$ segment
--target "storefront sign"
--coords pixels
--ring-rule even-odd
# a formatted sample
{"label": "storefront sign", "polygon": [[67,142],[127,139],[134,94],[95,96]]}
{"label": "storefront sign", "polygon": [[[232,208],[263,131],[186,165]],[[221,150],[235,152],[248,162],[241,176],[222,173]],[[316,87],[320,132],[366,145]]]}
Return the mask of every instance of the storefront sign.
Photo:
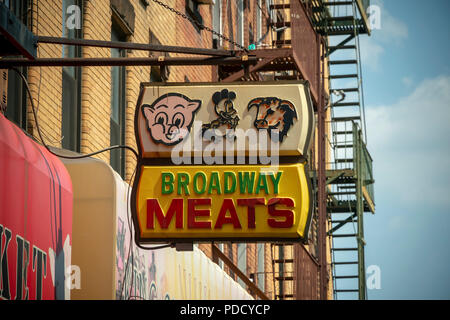
{"label": "storefront sign", "polygon": [[309,187],[303,164],[282,165],[277,172],[265,172],[250,166],[229,167],[225,166],[214,167],[210,166],[183,166],[175,167],[143,166],[137,192],[137,204],[138,220],[141,240],[184,239],[258,239],[262,240],[267,238],[278,239],[287,238],[292,239],[304,237],[309,223]]}
{"label": "storefront sign", "polygon": [[310,216],[310,188],[305,156],[310,144],[314,125],[313,111],[308,87],[304,82],[276,83],[245,83],[227,84],[143,84],[135,116],[135,132],[140,155],[131,203],[138,242],[229,240],[239,241],[305,239],[308,233]]}
{"label": "storefront sign", "polygon": [[246,82],[229,84],[200,84],[152,83],[142,85],[136,116],[135,129],[140,150],[144,158],[200,157],[205,154],[222,152],[222,156],[230,156],[242,154],[249,155],[252,150],[271,154],[275,151],[277,156],[305,156],[309,146],[314,126],[314,113],[308,86],[304,83],[251,83]]}

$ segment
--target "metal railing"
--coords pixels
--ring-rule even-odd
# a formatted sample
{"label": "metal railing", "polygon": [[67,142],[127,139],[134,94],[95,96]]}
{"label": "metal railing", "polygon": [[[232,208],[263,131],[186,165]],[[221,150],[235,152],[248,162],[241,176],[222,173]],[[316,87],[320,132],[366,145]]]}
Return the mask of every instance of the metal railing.
{"label": "metal railing", "polygon": [[[341,139],[327,139],[331,150],[333,150],[331,158],[327,163],[327,170],[343,170],[347,169],[352,170],[357,170],[356,162],[357,164],[359,154],[361,157],[361,165],[360,172],[355,173],[362,175],[363,185],[366,189],[371,201],[374,202],[374,185],[373,164],[373,160],[362,137],[359,133],[361,130],[359,124],[353,121],[346,122],[342,122],[339,127],[332,123],[332,130],[335,131],[348,132],[347,134],[341,135]],[[351,192],[348,194],[334,197],[338,200],[355,200],[355,195]],[[329,186],[329,192],[334,193],[338,193],[338,186]],[[340,186],[341,189],[347,186]],[[360,151],[356,149],[360,147]]]}
{"label": "metal railing", "polygon": [[[354,156],[355,163],[360,160],[359,172],[355,173],[361,176],[362,185],[365,189],[370,199],[365,199],[374,203],[374,188],[373,165],[373,160],[369,153],[366,145],[363,139],[362,131],[357,123],[353,123]],[[355,149],[359,147],[359,150]],[[359,156],[362,159],[358,159]],[[356,165],[355,168],[359,168]]]}
{"label": "metal railing", "polygon": [[363,185],[366,189],[373,203],[374,201],[375,203],[374,192],[374,187],[373,164],[373,160],[368,151],[366,146],[363,142],[362,144],[361,151],[362,161],[362,165],[361,172],[363,180]]}

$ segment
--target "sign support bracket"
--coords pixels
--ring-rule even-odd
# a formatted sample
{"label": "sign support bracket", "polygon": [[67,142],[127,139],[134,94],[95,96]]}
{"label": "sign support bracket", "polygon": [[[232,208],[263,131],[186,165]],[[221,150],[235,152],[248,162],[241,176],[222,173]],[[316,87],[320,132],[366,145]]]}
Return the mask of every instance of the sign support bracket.
{"label": "sign support bracket", "polygon": [[257,296],[262,300],[271,300],[265,294],[265,293],[258,288],[236,265],[215,245],[213,243],[211,246],[213,255],[216,259],[216,260],[220,259],[248,286],[250,291]]}

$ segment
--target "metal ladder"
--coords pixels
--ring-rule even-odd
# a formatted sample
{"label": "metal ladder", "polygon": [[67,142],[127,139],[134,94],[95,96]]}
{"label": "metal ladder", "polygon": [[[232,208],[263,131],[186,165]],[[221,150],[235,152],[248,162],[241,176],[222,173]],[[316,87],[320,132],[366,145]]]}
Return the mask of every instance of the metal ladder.
{"label": "metal ladder", "polygon": [[331,167],[331,171],[336,173],[335,179],[330,179],[328,187],[329,205],[327,209],[329,216],[329,231],[332,262],[333,291],[335,299],[344,298],[366,299],[364,248],[363,213],[364,209],[361,189],[362,185],[358,174],[360,157],[358,154],[362,140],[361,131],[365,134],[363,93],[359,46],[359,23],[357,19],[357,9],[355,0],[350,1],[335,1],[322,3],[331,15],[325,18],[327,22],[326,29],[329,44],[327,52],[328,56],[330,88],[331,123],[332,135],[330,141],[333,151]]}
{"label": "metal ladder", "polygon": [[273,279],[274,297],[275,300],[291,300],[295,298],[294,293],[294,254],[293,249],[294,245],[291,243],[272,243],[271,246]]}
{"label": "metal ladder", "polygon": [[[331,94],[330,102],[332,115],[331,121],[332,135],[329,139],[333,150],[333,163],[330,171],[336,171],[339,176],[329,178],[329,205],[327,209],[329,217],[329,234],[332,262],[333,291],[335,300],[342,297],[351,298],[347,294],[354,294],[359,299],[366,299],[364,249],[363,213],[365,210],[360,177],[358,173],[361,156],[358,156],[360,146],[366,139],[364,119],[364,105],[359,45],[359,34],[365,31],[358,14],[356,0],[345,1],[341,0],[301,0],[312,14],[311,19],[317,31],[326,37],[328,43],[327,50],[330,87],[330,92],[340,93],[341,97]],[[291,27],[290,22],[283,18],[283,12],[288,16],[290,8],[289,0],[277,0],[269,6],[273,20],[272,27],[276,30],[282,30],[272,42],[272,47],[290,47],[292,41],[284,36]],[[283,281],[292,281],[280,276],[274,276],[275,298],[284,298]],[[298,74],[286,72],[282,74],[276,74],[274,80],[297,79]],[[272,259],[273,271],[283,272],[284,263],[283,259]],[[275,279],[279,280],[277,288]]]}

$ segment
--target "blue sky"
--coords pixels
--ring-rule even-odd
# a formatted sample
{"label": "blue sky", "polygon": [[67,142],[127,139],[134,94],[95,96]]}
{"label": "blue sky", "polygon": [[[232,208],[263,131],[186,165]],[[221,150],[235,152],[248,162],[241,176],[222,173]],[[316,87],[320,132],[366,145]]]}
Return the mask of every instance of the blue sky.
{"label": "blue sky", "polygon": [[417,0],[374,1],[381,9],[381,30],[374,30],[371,37],[362,36],[361,49],[363,62],[364,88],[367,119],[368,147],[374,160],[376,215],[365,215],[366,266],[377,265],[381,270],[381,290],[368,290],[368,299],[450,299],[450,80],[450,23],[448,17],[450,10],[450,0],[421,1]]}

